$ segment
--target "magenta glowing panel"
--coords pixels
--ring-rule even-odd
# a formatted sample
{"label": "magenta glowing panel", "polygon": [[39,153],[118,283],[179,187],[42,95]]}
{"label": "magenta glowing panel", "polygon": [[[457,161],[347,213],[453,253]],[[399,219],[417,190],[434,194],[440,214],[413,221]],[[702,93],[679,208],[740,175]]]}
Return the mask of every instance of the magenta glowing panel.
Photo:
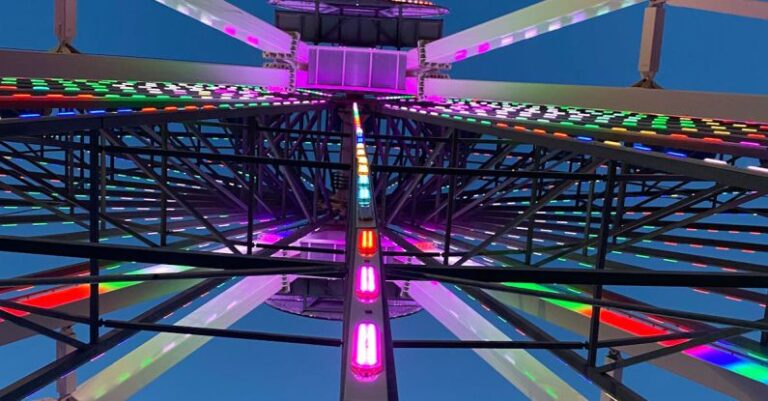
{"label": "magenta glowing panel", "polygon": [[375,323],[369,322],[362,322],[357,325],[353,341],[352,354],[352,370],[358,380],[365,381],[373,381],[383,371],[383,367],[381,355],[382,351],[381,346],[381,333]]}
{"label": "magenta glowing panel", "polygon": [[377,275],[376,270],[372,265],[365,263],[358,268],[357,279],[355,290],[356,295],[359,300],[366,303],[372,302],[378,298],[379,294],[378,278]]}
{"label": "magenta glowing panel", "polygon": [[369,91],[391,93],[405,93],[408,88],[406,82],[406,52],[368,48],[332,47],[312,46],[309,51],[309,63],[305,82],[298,82],[299,86],[308,88]]}

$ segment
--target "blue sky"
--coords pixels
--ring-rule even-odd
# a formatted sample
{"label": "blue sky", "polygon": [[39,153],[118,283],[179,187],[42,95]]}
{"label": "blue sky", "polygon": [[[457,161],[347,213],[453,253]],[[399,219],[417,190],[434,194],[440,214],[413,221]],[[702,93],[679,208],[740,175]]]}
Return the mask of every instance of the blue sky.
{"label": "blue sky", "polygon": [[[134,399],[151,401],[177,397],[189,400],[231,399],[280,401],[337,399],[338,390],[339,350],[228,340],[215,340],[137,395]],[[451,75],[457,78],[627,86],[638,79],[636,65],[643,6],[639,6],[555,32],[455,65]],[[658,80],[666,88],[768,94],[768,80],[765,76],[768,54],[760,38],[767,32],[768,22],[718,15],[676,8],[668,12],[662,67]],[[247,46],[149,0],[116,1],[80,0],[78,35],[75,44],[82,52],[229,63],[261,65],[260,55]],[[513,387],[469,351],[408,351],[397,352],[398,380],[402,400],[503,400],[524,399]],[[52,25],[52,1],[48,0],[5,1],[0,27],[0,47],[45,50],[55,46]],[[687,396],[698,401],[728,399],[649,366],[639,366],[625,374],[651,400],[661,400]],[[332,336],[341,335],[339,324],[293,317],[262,307],[236,324],[235,328]],[[446,19],[446,33],[454,32],[535,2],[528,0],[442,0],[453,12]],[[47,340],[31,339],[0,350],[0,361],[13,360],[14,364],[0,363],[0,386],[53,358],[53,345]],[[393,322],[394,335],[399,338],[450,338],[450,334],[429,316],[422,314]],[[591,397],[598,395],[594,388],[547,354],[537,353],[549,366]],[[106,366],[124,351],[150,337],[143,333],[81,371],[86,376]],[[271,22],[272,10],[264,0],[239,0],[234,3]],[[40,266],[50,265],[50,260],[37,259]],[[122,312],[126,318],[140,309]],[[28,268],[31,258],[23,258]],[[22,260],[4,257],[4,261]]]}

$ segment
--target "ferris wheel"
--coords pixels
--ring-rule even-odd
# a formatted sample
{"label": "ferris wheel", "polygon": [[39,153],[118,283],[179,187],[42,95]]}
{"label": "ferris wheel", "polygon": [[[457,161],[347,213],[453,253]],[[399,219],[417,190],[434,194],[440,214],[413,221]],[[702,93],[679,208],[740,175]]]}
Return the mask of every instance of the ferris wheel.
{"label": "ferris wheel", "polygon": [[[397,349],[471,350],[520,393],[533,400],[645,400],[640,377],[625,378],[623,371],[650,364],[676,378],[738,400],[768,399],[768,244],[768,96],[665,90],[656,82],[667,7],[683,7],[768,20],[768,3],[754,0],[544,0],[460,32],[444,35],[443,18],[461,18],[435,2],[422,0],[268,0],[276,8],[273,25],[223,0],[155,0],[161,4],[262,52],[266,62],[260,67],[82,54],[74,44],[76,0],[55,0],[55,28],[59,43],[54,52],[0,50],[0,250],[21,261],[0,283],[0,351],[35,338],[48,338],[56,358],[31,372],[22,372],[0,391],[0,401],[28,399],[55,382],[59,401],[127,400],[216,337],[337,349],[340,365],[338,398],[344,401],[398,401]],[[639,53],[640,80],[631,87],[603,87],[450,79],[453,64],[640,4],[645,7]],[[235,325],[260,306],[341,329],[337,337],[247,330]],[[453,335],[453,339],[400,339],[390,324],[428,314]],[[107,355],[111,358],[96,373],[79,378],[77,372]],[[121,346],[142,333],[154,333],[139,345]],[[587,380],[576,383],[561,371]]]}

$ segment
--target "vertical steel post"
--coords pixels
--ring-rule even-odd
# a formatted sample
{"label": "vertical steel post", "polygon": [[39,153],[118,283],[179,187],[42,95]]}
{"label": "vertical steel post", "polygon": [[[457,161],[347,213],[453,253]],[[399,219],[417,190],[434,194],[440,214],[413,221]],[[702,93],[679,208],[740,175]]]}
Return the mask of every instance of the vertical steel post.
{"label": "vertical steel post", "polygon": [[[77,389],[77,379],[76,370],[73,370],[66,375],[59,378],[56,382],[56,388],[59,396],[59,400],[65,400]],[[56,360],[61,359],[70,353],[75,350],[75,348],[61,341],[56,341]],[[76,338],[76,334],[73,329],[72,324],[61,328],[61,334],[65,335],[72,338]]]}
{"label": "vertical steel post", "polygon": [[[535,226],[536,213],[533,213],[528,220],[528,224],[526,240],[525,261],[525,265],[530,265],[532,261],[532,255],[533,241]],[[531,178],[530,201],[529,206],[536,204],[539,196],[540,178]],[[541,155],[540,148],[537,146],[533,146],[533,172],[540,172]]]}
{"label": "vertical steel post", "polygon": [[[98,130],[91,130],[89,133],[89,231],[89,242],[94,243],[99,243],[99,211],[100,205],[99,200],[100,196],[99,184],[100,184],[99,153],[99,140],[100,136]],[[89,316],[90,320],[89,335],[89,340],[92,344],[98,342],[99,332],[99,287],[98,283],[92,283],[88,285],[90,289],[89,298]],[[99,263],[97,258],[90,258],[89,263],[89,272],[91,276],[99,276]]]}
{"label": "vertical steel post", "polygon": [[[253,255],[254,228],[253,224],[254,216],[255,178],[255,163],[249,163],[247,167],[248,177],[248,191],[247,214],[247,255]],[[253,117],[249,117],[246,121],[247,127],[247,134],[246,141],[247,145],[246,149],[247,155],[253,155],[255,152],[254,145],[255,147],[254,138],[255,134],[254,129],[255,122]]]}
{"label": "vertical steel post", "polygon": [[[610,219],[614,193],[614,184],[616,176],[616,161],[608,161],[608,167],[607,178],[605,184],[601,217],[601,221],[598,245],[595,264],[595,270],[604,270],[607,254]],[[592,313],[590,319],[590,325],[587,364],[592,367],[596,366],[597,352],[597,343],[599,339],[599,329],[601,308],[598,306],[592,306]],[[598,300],[602,298],[603,289],[602,285],[596,285],[593,295],[593,298]]]}
{"label": "vertical steel post", "polygon": [[[591,180],[589,185],[589,189],[585,213],[585,223],[583,237],[584,243],[587,244],[590,239],[590,234],[592,222],[592,212],[594,199],[596,180]],[[582,252],[583,256],[587,256],[589,249],[588,245],[584,245]]]}
{"label": "vertical steel post", "polygon": [[78,51],[71,45],[76,35],[76,16],[77,0],[55,0],[54,7],[54,32],[58,41],[58,45],[53,51],[57,53],[78,53]]}
{"label": "vertical steel post", "polygon": [[640,73],[641,79],[632,86],[638,87],[656,89],[661,87],[654,80],[656,75],[659,70],[661,55],[664,26],[665,16],[665,10],[664,6],[667,0],[651,0],[648,5],[644,13],[638,69]]}
{"label": "vertical steel post", "polygon": [[[448,202],[446,214],[446,223],[444,243],[444,257],[443,261],[445,265],[449,265],[453,217],[453,214],[455,205],[456,179],[456,175],[451,175],[449,178],[449,183]],[[451,136],[450,167],[455,168],[458,162],[457,150],[458,151],[459,130],[454,130]]]}
{"label": "vertical steel post", "polygon": [[[610,349],[605,359],[605,363],[606,365],[620,361],[622,359],[621,355],[619,351],[614,349]],[[608,376],[612,377],[617,382],[621,383],[623,378],[623,368],[618,368],[607,373]],[[606,392],[601,392],[600,401],[615,401],[615,398]]]}
{"label": "vertical steel post", "polygon": [[[167,210],[168,204],[168,198],[165,192],[161,190],[160,209],[160,246],[167,246],[167,236],[168,232],[167,227],[168,214]],[[165,185],[168,185],[168,156],[164,153],[161,158],[161,179]],[[167,151],[168,149],[168,128],[167,124],[163,124],[159,127],[161,128],[162,145],[161,143],[162,150]]]}

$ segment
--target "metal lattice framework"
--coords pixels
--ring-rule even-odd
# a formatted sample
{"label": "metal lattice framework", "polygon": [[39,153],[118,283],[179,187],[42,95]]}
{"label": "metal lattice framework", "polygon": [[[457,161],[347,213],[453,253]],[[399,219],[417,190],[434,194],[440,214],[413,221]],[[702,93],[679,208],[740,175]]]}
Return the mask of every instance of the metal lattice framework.
{"label": "metal lattice framework", "polygon": [[[591,382],[606,400],[645,400],[632,381],[622,380],[622,370],[648,363],[736,399],[762,400],[768,390],[768,281],[765,237],[768,233],[768,122],[768,97],[655,90],[666,4],[765,19],[768,4],[756,1],[669,0],[648,2],[643,28],[638,88],[607,88],[449,80],[444,75],[450,64],[643,1],[548,0],[409,51],[366,49],[366,59],[342,53],[344,70],[337,84],[310,85],[303,75],[340,66],[322,61],[323,46],[309,45],[224,1],[157,0],[163,4],[265,52],[270,61],[264,68],[84,55],[1,51],[0,59],[0,252],[77,258],[81,262],[0,278],[0,346],[43,335],[56,343],[56,359],[0,389],[0,400],[22,400],[56,381],[60,400],[126,400],[214,337],[268,341],[341,348],[341,400],[398,400],[394,349],[470,348],[529,399],[587,400],[587,396],[541,361],[533,350],[545,350]],[[341,339],[232,329],[234,323],[264,303],[293,314],[343,321]],[[400,339],[390,331],[390,320],[424,309],[456,336],[457,340]],[[73,53],[75,0],[56,0],[58,52]],[[78,385],[73,372],[106,352],[125,352],[116,362]],[[716,314],[707,306],[725,299],[751,305],[753,313]],[[397,66],[393,87],[372,69],[388,56]],[[158,333],[138,348],[111,350],[141,331]],[[352,83],[346,73],[368,65],[367,82]],[[145,308],[131,319],[114,317],[115,312],[141,304]],[[400,0],[411,9],[435,6],[428,2]],[[662,293],[696,301],[697,308],[677,302]],[[479,305],[501,320],[492,322],[476,310]],[[184,308],[200,297],[205,303],[191,311]],[[174,311],[186,313],[179,321],[168,318]]]}

